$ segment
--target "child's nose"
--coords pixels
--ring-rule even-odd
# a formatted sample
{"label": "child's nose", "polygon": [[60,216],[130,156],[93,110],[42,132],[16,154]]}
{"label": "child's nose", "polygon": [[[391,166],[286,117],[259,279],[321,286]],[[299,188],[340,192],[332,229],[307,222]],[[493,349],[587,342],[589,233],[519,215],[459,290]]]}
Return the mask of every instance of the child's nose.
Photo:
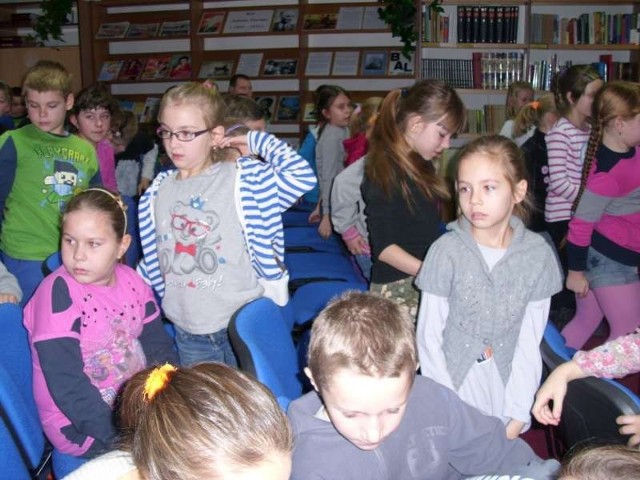
{"label": "child's nose", "polygon": [[384,425],[381,419],[377,416],[373,416],[369,418],[364,432],[365,440],[370,443],[379,443],[383,436]]}

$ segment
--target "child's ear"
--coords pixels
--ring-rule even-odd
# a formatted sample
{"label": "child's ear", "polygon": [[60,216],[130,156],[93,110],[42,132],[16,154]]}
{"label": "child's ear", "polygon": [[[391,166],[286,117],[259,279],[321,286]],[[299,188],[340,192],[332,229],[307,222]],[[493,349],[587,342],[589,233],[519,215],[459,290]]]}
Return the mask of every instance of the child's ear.
{"label": "child's ear", "polygon": [[304,370],[305,375],[308,377],[315,391],[319,393],[319,391],[318,387],[310,370],[308,367],[305,367]]}
{"label": "child's ear", "polygon": [[132,239],[130,234],[124,234],[122,240],[118,248],[118,254],[117,256],[119,261],[122,257],[123,257],[130,245]]}
{"label": "child's ear", "polygon": [[515,185],[513,196],[514,196],[514,201],[516,204],[521,202],[523,201],[525,197],[527,192],[528,184],[527,180],[524,179],[520,181]]}
{"label": "child's ear", "polygon": [[212,146],[216,147],[220,145],[221,142],[225,135],[225,131],[224,127],[220,125],[216,127],[211,130]]}
{"label": "child's ear", "polygon": [[69,93],[65,101],[65,107],[67,111],[71,110],[74,104],[74,100],[75,101],[73,93]]}

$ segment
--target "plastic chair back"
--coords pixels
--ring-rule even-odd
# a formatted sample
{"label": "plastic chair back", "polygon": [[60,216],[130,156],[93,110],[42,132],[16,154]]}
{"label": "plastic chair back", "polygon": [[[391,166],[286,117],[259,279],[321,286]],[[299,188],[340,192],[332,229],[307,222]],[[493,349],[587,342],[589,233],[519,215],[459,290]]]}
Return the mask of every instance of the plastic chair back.
{"label": "plastic chair back", "polygon": [[253,375],[261,382],[268,387],[277,399],[281,407],[286,410],[289,402],[299,397],[302,392],[302,385],[296,351],[290,331],[279,307],[269,299],[262,297],[242,306],[233,316],[228,327],[230,339],[238,360],[240,369]]}

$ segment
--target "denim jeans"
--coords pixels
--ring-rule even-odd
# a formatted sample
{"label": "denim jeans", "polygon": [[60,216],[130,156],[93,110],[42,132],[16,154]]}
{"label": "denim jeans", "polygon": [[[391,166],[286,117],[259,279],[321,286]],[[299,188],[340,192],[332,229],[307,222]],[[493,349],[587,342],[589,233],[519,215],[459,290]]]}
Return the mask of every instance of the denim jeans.
{"label": "denim jeans", "polygon": [[183,330],[175,325],[176,334],[175,339],[181,366],[187,366],[204,362],[215,362],[224,363],[230,366],[237,367],[237,361],[229,340],[228,332],[226,328],[211,334],[192,334]]}

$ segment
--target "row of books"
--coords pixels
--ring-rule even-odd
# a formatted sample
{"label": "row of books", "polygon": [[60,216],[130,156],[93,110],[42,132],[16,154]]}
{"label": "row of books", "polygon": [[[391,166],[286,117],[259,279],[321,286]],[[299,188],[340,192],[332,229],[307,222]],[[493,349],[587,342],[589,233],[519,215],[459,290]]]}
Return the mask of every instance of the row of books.
{"label": "row of books", "polygon": [[423,30],[422,41],[428,43],[449,43],[450,27],[449,29],[450,19],[448,15],[437,11],[424,4],[423,3],[422,16],[422,22]]}
{"label": "row of books", "polygon": [[472,52],[472,59],[422,59],[422,70],[423,78],[435,78],[443,80],[455,88],[471,88],[493,90],[500,90],[507,89],[512,82],[522,80],[524,76],[524,54],[516,52]]}
{"label": "row of books", "polygon": [[130,38],[136,39],[156,37],[165,37],[188,36],[190,33],[190,20],[180,20],[178,21],[171,21],[147,23],[131,23],[127,21],[102,23],[99,28],[96,34],[96,39],[107,39]]}
{"label": "row of books", "polygon": [[640,40],[640,17],[639,13],[609,14],[602,11],[581,14],[577,17],[567,18],[552,14],[532,14],[531,35],[531,43],[554,44],[572,44],[595,45],[622,44],[638,44]]}
{"label": "row of books", "polygon": [[489,104],[480,109],[467,109],[467,122],[465,128],[462,133],[473,134],[491,134],[498,133],[506,120],[506,109],[505,105],[497,105]]}
{"label": "row of books", "polygon": [[[202,35],[263,33],[268,32],[297,32],[299,21],[299,12],[297,8],[282,8],[280,9],[238,10],[226,11],[205,11],[200,20],[197,32]],[[334,30],[387,29],[386,24],[378,17],[377,6],[352,6],[341,7],[337,13],[304,14],[302,26],[304,30]],[[180,20],[167,22],[131,23],[127,21],[102,23],[99,27],[96,35],[98,39],[143,38],[190,35],[191,25],[189,20]]]}
{"label": "row of books", "polygon": [[124,60],[108,60],[103,63],[97,78],[98,81],[121,81],[144,80],[158,80],[167,79],[186,80],[191,78],[192,74],[191,55],[186,53],[180,53],[176,54],[162,54],[147,58],[131,58]]}
{"label": "row of books", "polygon": [[457,39],[458,43],[516,43],[518,38],[519,6],[493,6],[461,5],[457,7]]}

